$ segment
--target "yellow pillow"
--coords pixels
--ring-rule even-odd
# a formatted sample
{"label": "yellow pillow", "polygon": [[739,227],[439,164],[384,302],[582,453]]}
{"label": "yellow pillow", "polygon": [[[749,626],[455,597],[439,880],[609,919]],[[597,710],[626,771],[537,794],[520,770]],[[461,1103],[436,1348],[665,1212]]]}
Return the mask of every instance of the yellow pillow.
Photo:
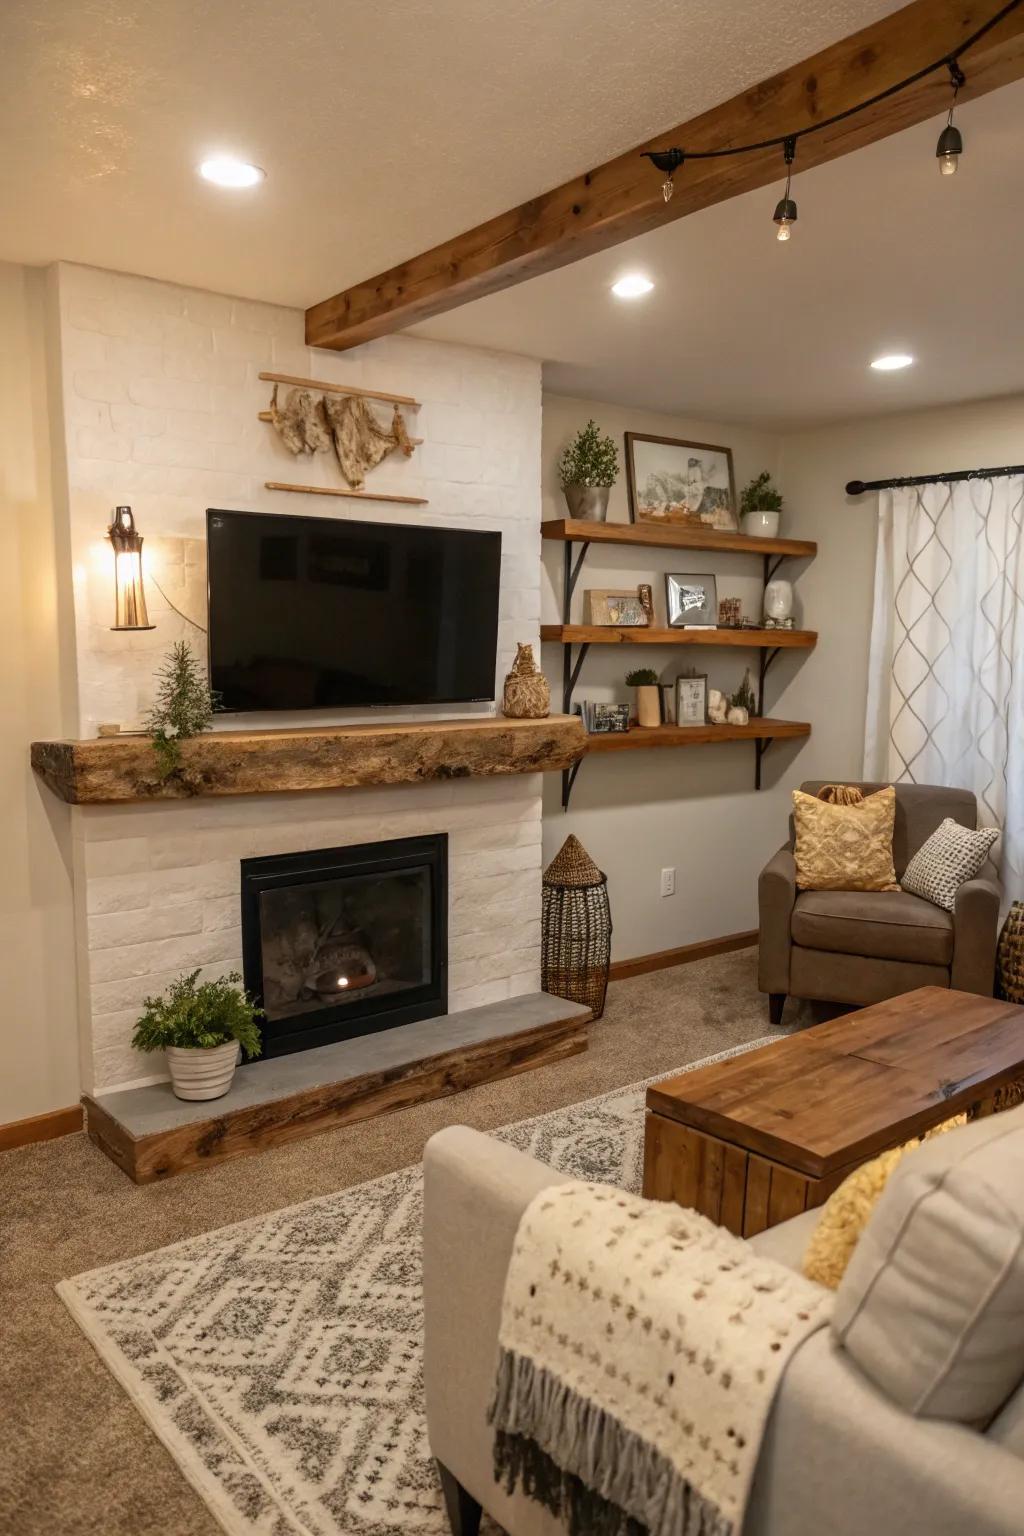
{"label": "yellow pillow", "polygon": [[900,889],[895,876],[892,849],[895,809],[895,789],[891,785],[852,804],[831,804],[797,790],[793,791],[795,838],[796,885],[802,890],[831,890],[894,891]]}
{"label": "yellow pillow", "polygon": [[803,1260],[803,1271],[806,1277],[832,1289],[838,1288],[858,1241],[892,1173],[905,1155],[926,1140],[966,1123],[967,1114],[960,1114],[901,1146],[888,1150],[854,1170],[834,1192],[823,1207]]}

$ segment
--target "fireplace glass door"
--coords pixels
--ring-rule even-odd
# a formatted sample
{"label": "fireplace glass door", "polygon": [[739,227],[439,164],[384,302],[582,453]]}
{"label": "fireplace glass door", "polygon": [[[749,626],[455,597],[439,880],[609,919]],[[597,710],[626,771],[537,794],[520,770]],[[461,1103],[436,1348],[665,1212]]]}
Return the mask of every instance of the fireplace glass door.
{"label": "fireplace glass door", "polygon": [[272,1056],[361,1035],[444,1013],[447,1007],[446,962],[446,836],[440,835],[242,861],[243,949],[246,987],[261,999],[264,1055]]}

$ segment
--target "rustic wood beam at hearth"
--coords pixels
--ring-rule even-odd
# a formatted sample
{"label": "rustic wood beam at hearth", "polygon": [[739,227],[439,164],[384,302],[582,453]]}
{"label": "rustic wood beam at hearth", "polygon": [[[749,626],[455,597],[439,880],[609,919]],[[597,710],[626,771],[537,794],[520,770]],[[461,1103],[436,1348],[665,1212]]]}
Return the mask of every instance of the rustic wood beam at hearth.
{"label": "rustic wood beam at hearth", "polygon": [[[674,197],[666,204],[660,189],[662,176],[640,152],[669,149],[705,150],[792,133],[859,104],[960,45],[998,12],[1000,0],[918,0],[683,124],[428,251],[312,306],[306,313],[306,344],[343,351],[560,267],[731,197],[784,180],[782,150],[776,147],[727,158],[688,162],[676,173]],[[863,112],[800,139],[795,169],[803,172],[947,111],[951,97],[949,76],[943,68]],[[1024,77],[1024,6],[1006,17],[960,60],[967,79],[958,98],[964,102]]]}

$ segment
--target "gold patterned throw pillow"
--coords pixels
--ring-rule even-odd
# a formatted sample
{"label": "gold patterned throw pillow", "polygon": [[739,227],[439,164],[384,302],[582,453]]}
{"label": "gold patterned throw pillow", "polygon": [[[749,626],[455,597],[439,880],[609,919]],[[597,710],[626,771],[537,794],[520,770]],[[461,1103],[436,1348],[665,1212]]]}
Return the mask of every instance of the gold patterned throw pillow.
{"label": "gold patterned throw pillow", "polygon": [[888,1150],[854,1170],[832,1194],[824,1205],[803,1259],[803,1272],[806,1277],[832,1289],[838,1288],[856,1246],[892,1173],[906,1154],[927,1140],[965,1124],[968,1117],[963,1112],[904,1144]]}
{"label": "gold patterned throw pillow", "polygon": [[892,848],[895,811],[895,789],[890,785],[852,804],[828,803],[798,790],[793,791],[795,838],[796,885],[802,890],[899,891],[894,868]]}

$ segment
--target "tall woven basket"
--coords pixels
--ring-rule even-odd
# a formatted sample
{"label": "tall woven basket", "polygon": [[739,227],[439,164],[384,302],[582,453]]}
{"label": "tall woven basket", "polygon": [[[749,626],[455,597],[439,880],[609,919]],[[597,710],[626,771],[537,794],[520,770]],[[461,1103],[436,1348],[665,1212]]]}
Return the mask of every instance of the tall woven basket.
{"label": "tall woven basket", "polygon": [[1024,901],[1014,901],[1011,906],[1002,929],[997,949],[997,996],[1017,1004],[1024,1003]]}
{"label": "tall woven basket", "polygon": [[596,1019],[603,1013],[608,982],[612,926],[606,879],[574,835],[570,835],[543,875],[542,938],[542,990],[588,1006]]}

